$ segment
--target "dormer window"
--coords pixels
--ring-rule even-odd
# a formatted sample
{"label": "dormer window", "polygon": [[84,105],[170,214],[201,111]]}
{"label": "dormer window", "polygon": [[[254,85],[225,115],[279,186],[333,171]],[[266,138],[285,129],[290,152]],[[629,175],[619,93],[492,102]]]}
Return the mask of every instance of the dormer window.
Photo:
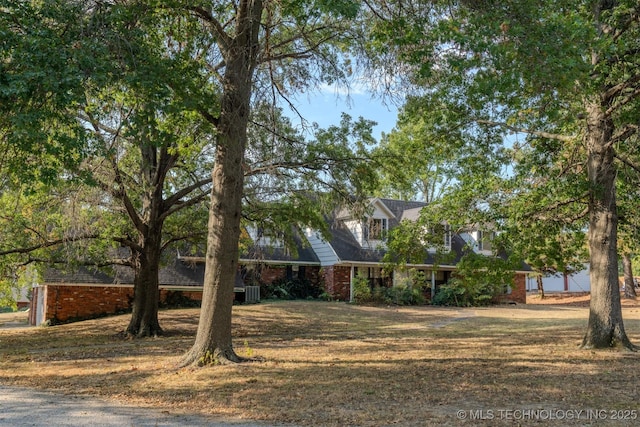
{"label": "dormer window", "polygon": [[440,250],[451,251],[452,235],[450,224],[444,223],[440,223],[442,224],[430,225],[424,228],[426,234],[421,240],[423,244],[428,245],[427,251],[434,252]]}
{"label": "dormer window", "polygon": [[451,248],[451,237],[452,239],[450,226],[449,224],[445,224],[444,237],[444,243],[445,249],[450,250]]}
{"label": "dormer window", "polygon": [[365,227],[365,238],[368,240],[382,240],[388,229],[388,220],[385,218],[369,218],[367,223]]}
{"label": "dormer window", "polygon": [[268,233],[263,227],[259,226],[247,226],[246,229],[249,236],[256,246],[267,248],[284,248],[284,233],[279,231],[274,233]]}

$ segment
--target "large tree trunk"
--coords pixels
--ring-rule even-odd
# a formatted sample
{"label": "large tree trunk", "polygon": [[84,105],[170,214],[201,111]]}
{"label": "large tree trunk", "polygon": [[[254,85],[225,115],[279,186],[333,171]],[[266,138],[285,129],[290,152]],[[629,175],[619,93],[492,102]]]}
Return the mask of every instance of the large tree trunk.
{"label": "large tree trunk", "polygon": [[158,336],[163,332],[158,319],[159,293],[159,282],[158,278],[160,258],[160,246],[159,233],[152,233],[151,238],[148,238],[142,252],[134,254],[134,298],[132,304],[132,315],[128,326],[125,332],[128,336],[135,337],[145,337]]}
{"label": "large tree trunk", "polygon": [[202,305],[198,328],[194,344],[181,361],[182,366],[194,364],[202,365],[214,363],[237,362],[244,360],[235,353],[232,343],[231,322],[233,299],[233,290],[238,264],[238,248],[243,192],[244,174],[243,167],[253,79],[258,49],[258,36],[262,5],[260,0],[242,0],[237,13],[235,37],[226,41],[226,47],[222,48],[225,61],[225,69],[219,121],[217,127],[216,160],[212,175],[213,183],[209,216],[206,261]]}
{"label": "large tree trunk", "polygon": [[613,123],[610,117],[606,116],[599,102],[587,104],[587,139],[588,161],[587,168],[590,185],[589,208],[589,232],[591,297],[590,302],[590,312],[587,330],[582,343],[582,348],[607,348],[619,346],[634,349],[626,334],[623,323],[620,296],[618,273],[617,242],[617,215],[615,182],[616,170],[614,163],[614,148],[609,144],[613,131]]}
{"label": "large tree trunk", "polygon": [[633,273],[631,254],[625,252],[622,256],[623,265],[624,289],[624,297],[630,299],[636,299],[637,296],[635,288],[635,283]]}
{"label": "large tree trunk", "polygon": [[132,203],[125,203],[130,211],[130,215],[139,233],[138,242],[131,245],[134,274],[134,295],[132,316],[129,325],[126,330],[127,335],[133,337],[155,337],[163,333],[158,320],[159,296],[159,268],[162,249],[162,233],[164,221],[163,216],[165,209],[163,196],[164,180],[174,158],[170,158],[164,148],[159,154],[156,146],[149,142],[141,145],[141,176],[144,188],[149,190],[142,193],[142,207],[140,216],[137,216],[131,207]]}

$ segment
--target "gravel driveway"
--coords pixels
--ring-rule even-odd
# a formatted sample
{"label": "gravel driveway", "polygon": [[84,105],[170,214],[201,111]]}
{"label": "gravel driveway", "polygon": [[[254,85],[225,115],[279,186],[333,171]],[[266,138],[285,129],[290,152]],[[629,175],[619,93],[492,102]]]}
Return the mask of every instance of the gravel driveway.
{"label": "gravel driveway", "polygon": [[41,426],[54,427],[63,426],[122,427],[126,426],[137,427],[149,426],[156,427],[178,427],[199,426],[222,427],[266,427],[274,425],[252,422],[240,422],[187,415],[178,415],[163,411],[120,405],[97,399],[80,396],[71,396],[33,390],[25,388],[9,387],[0,385],[0,426],[20,427],[25,426]]}

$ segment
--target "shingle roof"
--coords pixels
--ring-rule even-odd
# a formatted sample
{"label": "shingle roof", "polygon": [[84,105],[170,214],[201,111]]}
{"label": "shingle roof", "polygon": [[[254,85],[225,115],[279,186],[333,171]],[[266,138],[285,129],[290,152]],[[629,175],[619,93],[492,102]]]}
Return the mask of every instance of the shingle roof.
{"label": "shingle roof", "polygon": [[114,284],[113,277],[112,277],[96,269],[92,269],[82,266],[73,269],[69,268],[62,269],[58,269],[50,267],[46,268],[43,275],[44,282],[49,283],[69,283],[92,284]]}
{"label": "shingle roof", "polygon": [[[133,284],[134,276],[133,271],[130,267],[118,265],[113,267],[113,274],[108,274],[102,271],[92,268],[82,266],[75,268],[58,269],[50,267],[45,270],[43,279],[45,283],[101,284]],[[204,279],[204,265],[201,263],[195,264],[182,261],[176,258],[168,265],[160,268],[158,277],[160,285],[179,286],[202,286]]]}
{"label": "shingle roof", "polygon": [[[331,239],[330,243],[340,260],[347,262],[378,263],[382,262],[383,258],[386,253],[385,249],[379,248],[371,249],[363,248],[353,235],[343,223],[338,222],[331,230]],[[440,265],[454,266],[459,262],[466,249],[466,242],[458,235],[452,235],[451,246],[451,251],[454,255],[444,263],[440,261]],[[434,253],[427,252],[423,264],[428,265],[432,265],[436,262]]]}
{"label": "shingle roof", "polygon": [[416,201],[406,201],[391,199],[378,199],[384,203],[387,207],[395,216],[398,221],[402,218],[404,212],[408,210],[425,207],[428,203]]}
{"label": "shingle roof", "polygon": [[290,262],[314,264],[320,263],[316,254],[307,242],[303,240],[299,233],[295,232],[293,238],[296,248],[297,254],[294,256],[291,251],[281,248],[274,248],[258,246],[252,246],[239,256],[243,260],[251,260],[262,261],[266,260],[273,261],[279,261],[285,263]]}

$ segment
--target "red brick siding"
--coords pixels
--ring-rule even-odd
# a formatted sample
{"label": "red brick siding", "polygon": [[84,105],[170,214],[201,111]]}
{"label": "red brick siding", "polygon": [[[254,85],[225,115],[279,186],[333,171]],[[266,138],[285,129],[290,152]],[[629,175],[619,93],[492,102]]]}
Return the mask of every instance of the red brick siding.
{"label": "red brick siding", "polygon": [[164,289],[164,288],[160,290],[160,303],[166,302],[167,296],[170,293],[180,292],[183,297],[190,299],[194,301],[202,301],[202,290],[192,291],[179,290],[171,289]]}
{"label": "red brick siding", "polygon": [[[34,302],[38,293],[42,293],[44,297],[44,321],[49,320],[53,322],[66,322],[75,320],[88,319],[130,310],[133,296],[133,285],[108,286],[56,285],[50,284],[35,289]],[[183,297],[198,301],[202,300],[202,290],[181,290],[161,288],[160,293],[160,303],[164,303],[169,292],[180,292]],[[31,324],[35,324],[35,302],[33,308],[33,314],[30,318]]]}
{"label": "red brick siding", "polygon": [[511,294],[508,295],[510,301],[512,301],[523,304],[526,304],[526,274],[516,274],[514,280],[514,286],[512,290]]}
{"label": "red brick siding", "polygon": [[520,304],[526,304],[526,274],[515,274],[514,280],[514,284],[511,290],[511,293],[500,296],[495,302],[514,302]]}
{"label": "red brick siding", "polygon": [[335,299],[340,300],[348,301],[350,298],[351,272],[351,268],[342,266],[331,266],[324,270],[325,291]]}
{"label": "red brick siding", "polygon": [[130,309],[130,300],[133,295],[133,286],[98,286],[56,285],[46,285],[46,294],[44,320],[50,320],[60,322],[65,322],[71,320],[92,318],[107,314],[111,314]]}
{"label": "red brick siding", "polygon": [[[65,322],[82,319],[87,319],[109,314],[130,310],[130,302],[133,297],[133,287],[129,285],[110,286],[56,285],[48,284],[35,290],[33,297],[31,321],[35,323],[35,301],[39,292],[44,298],[44,314],[43,319],[58,322]],[[306,267],[305,272],[306,277],[313,283],[324,282],[324,290],[336,300],[349,301],[350,295],[351,268],[343,266],[333,266],[321,270],[317,267]],[[522,274],[516,274],[512,293],[503,296],[500,301],[512,301],[517,303],[526,304],[526,276]],[[275,280],[285,277],[287,268],[281,267],[265,267],[262,272],[262,281]],[[180,290],[183,296],[199,302],[202,297],[202,290]],[[160,302],[164,302],[168,292],[177,290],[161,288],[160,295]]]}
{"label": "red brick siding", "polygon": [[286,277],[286,267],[282,266],[263,266],[260,273],[260,282],[269,284]]}

